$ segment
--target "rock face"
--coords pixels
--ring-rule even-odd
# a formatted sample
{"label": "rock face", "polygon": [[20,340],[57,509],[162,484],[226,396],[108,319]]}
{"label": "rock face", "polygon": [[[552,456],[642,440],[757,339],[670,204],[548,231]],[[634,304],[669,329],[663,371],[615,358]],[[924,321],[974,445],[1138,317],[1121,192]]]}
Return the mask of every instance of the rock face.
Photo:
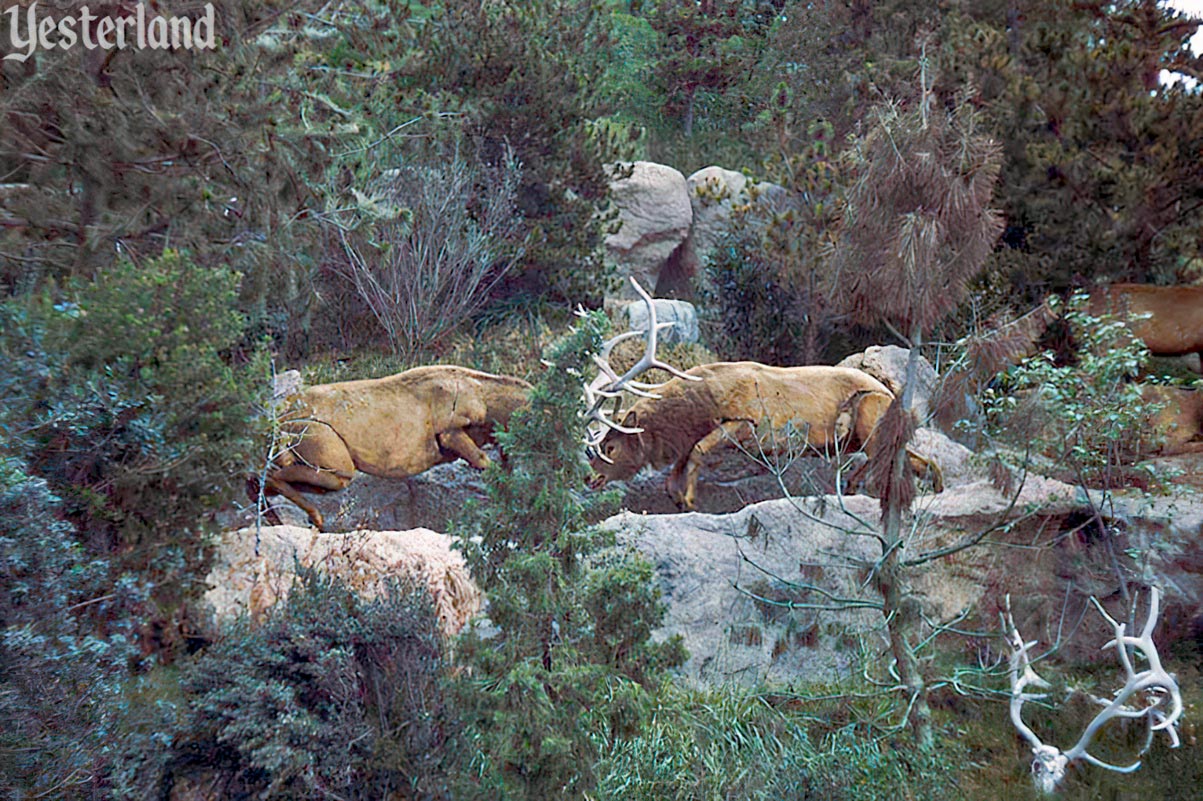
{"label": "rock face", "polygon": [[[627,512],[605,521],[623,544],[636,548],[654,564],[670,612],[659,637],[681,634],[691,655],[682,672],[687,679],[700,685],[844,679],[860,673],[860,642],[873,652],[885,643],[880,612],[866,606],[881,600],[866,582],[866,566],[881,555],[876,538],[847,533],[876,523],[880,515],[878,501],[864,496],[846,496],[841,503],[831,496],[760,502],[729,514],[644,515]],[[973,550],[913,572],[916,595],[931,619],[948,620],[980,601],[1001,555],[998,551]],[[1008,499],[983,480],[921,501],[927,522],[907,544],[908,553],[918,553],[949,543],[969,527],[1007,509]],[[1019,504],[1039,503],[1052,515],[1074,509],[1074,489],[1050,480],[1033,480],[1025,487]],[[832,598],[845,599],[844,609],[832,611]]]}
{"label": "rock face", "polygon": [[753,214],[743,214],[739,223],[760,231],[766,225],[771,213],[784,211],[789,206],[789,193],[782,187],[766,182],[750,183],[742,173],[711,165],[688,176],[687,181],[693,216],[693,225],[682,249],[679,269],[683,272],[704,278],[704,267],[711,260],[715,249],[736,226],[737,211],[751,210]]}
{"label": "rock face", "polygon": [[426,529],[403,531],[357,531],[344,534],[324,534],[297,526],[275,526],[226,532],[217,544],[213,566],[206,581],[211,588],[204,597],[213,631],[219,631],[222,622],[246,611],[256,617],[288,594],[299,569],[313,567],[341,578],[352,588],[369,598],[381,589],[386,578],[403,576],[423,583],[430,589],[444,635],[456,634],[481,607],[482,595],[469,576],[461,554],[451,548],[451,538]]}
{"label": "rock face", "polygon": [[764,211],[782,211],[788,203],[788,192],[783,187],[767,182],[750,183],[742,173],[716,166],[710,166],[694,172],[687,180],[694,221],[690,234],[689,246],[694,256],[702,263],[709,259],[713,249],[732,228],[736,209],[750,204]]}
{"label": "rock face", "polygon": [[[902,347],[888,345],[884,346],[871,346],[862,353],[854,354],[841,361],[837,366],[856,368],[868,373],[884,384],[896,395],[901,395],[904,389],[906,372],[910,351]],[[926,358],[920,357],[917,372],[918,380],[914,397],[914,407],[920,421],[925,421],[931,418],[931,399],[939,380],[936,370]]]}
{"label": "rock face", "polygon": [[[632,276],[650,293],[655,294],[663,266],[688,235],[692,221],[692,211],[684,176],[674,168],[650,162],[638,161],[631,164],[612,165],[609,170],[614,177],[610,183],[611,199],[619,213],[620,226],[617,232],[609,235],[604,242],[608,256],[617,266],[622,280],[621,297],[631,299],[638,297],[625,279]],[[630,175],[622,174],[629,169]]]}
{"label": "rock face", "polygon": [[[764,501],[728,514],[649,515],[626,512],[605,521],[623,545],[634,547],[653,563],[669,612],[658,638],[681,634],[692,656],[682,670],[685,679],[698,685],[833,680],[858,675],[865,653],[889,653],[879,610],[855,606],[880,602],[865,568],[882,553],[876,538],[847,533],[865,523],[875,527],[880,515],[878,501],[864,496],[825,497]],[[1089,605],[1089,596],[1097,597],[1118,619],[1125,617],[1128,599],[1144,582],[1157,581],[1166,595],[1157,641],[1199,636],[1203,592],[1203,497],[1121,500],[1106,514],[1107,532],[1092,528],[1090,506],[1081,490],[1051,479],[1029,475],[1014,500],[983,478],[918,500],[904,550],[910,559],[961,543],[966,536],[1010,520],[1014,527],[998,529],[982,544],[908,569],[913,593],[929,621],[950,621],[965,615],[961,628],[994,631],[1008,593],[1021,631],[1047,645],[1065,637],[1060,651],[1066,658],[1113,661],[1113,654],[1098,650],[1113,635]],[[967,650],[986,643],[962,638]],[[1066,620],[1077,621],[1068,634]]]}

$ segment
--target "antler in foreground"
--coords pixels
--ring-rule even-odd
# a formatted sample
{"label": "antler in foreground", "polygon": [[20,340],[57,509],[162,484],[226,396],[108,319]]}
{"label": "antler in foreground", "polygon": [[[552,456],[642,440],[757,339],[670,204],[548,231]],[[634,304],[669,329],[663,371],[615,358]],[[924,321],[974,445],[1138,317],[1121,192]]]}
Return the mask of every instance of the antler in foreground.
{"label": "antler in foreground", "polygon": [[[593,359],[600,372],[584,389],[585,400],[588,405],[586,415],[590,422],[600,424],[595,428],[591,426],[586,433],[586,446],[592,453],[604,437],[607,429],[629,434],[639,433],[641,429],[625,427],[612,420],[609,412],[602,408],[607,400],[621,398],[623,391],[641,397],[655,398],[654,391],[665,383],[651,384],[633,380],[648,370],[657,368],[683,379],[697,381],[696,377],[687,375],[656,357],[658,332],[674,323],[658,323],[653,298],[631,276],[630,281],[648,308],[648,328],[644,331],[629,331],[607,340]],[[646,348],[642,357],[620,377],[608,361],[615,346],[622,342],[637,337],[646,337]]]}
{"label": "antler in foreground", "polygon": [[[1117,766],[1103,761],[1088,753],[1090,742],[1107,721],[1113,718],[1148,718],[1148,737],[1138,756],[1147,752],[1157,731],[1165,731],[1171,740],[1171,748],[1179,745],[1177,726],[1184,710],[1177,680],[1164,669],[1152,638],[1152,633],[1159,615],[1160,594],[1157,588],[1151,588],[1148,618],[1139,636],[1127,635],[1126,624],[1113,619],[1095,599],[1090,600],[1113,628],[1116,636],[1102,648],[1115,647],[1126,676],[1125,685],[1109,700],[1091,696],[1092,701],[1104,707],[1087,726],[1077,743],[1063,753],[1055,746],[1044,744],[1023,721],[1021,715],[1024,701],[1045,699],[1048,693],[1026,693],[1028,686],[1046,688],[1051,686],[1036,674],[1032,667],[1029,652],[1037,641],[1024,641],[1014,623],[1007,596],[1007,625],[1011,647],[1010,666],[1011,696],[1010,709],[1012,720],[1021,735],[1031,744],[1034,757],[1031,768],[1034,784],[1045,793],[1052,793],[1064,777],[1067,766],[1080,759],[1102,768],[1123,773],[1133,772],[1140,767],[1140,759],[1128,766]],[[1137,673],[1132,659],[1137,651],[1147,660],[1147,668]]]}

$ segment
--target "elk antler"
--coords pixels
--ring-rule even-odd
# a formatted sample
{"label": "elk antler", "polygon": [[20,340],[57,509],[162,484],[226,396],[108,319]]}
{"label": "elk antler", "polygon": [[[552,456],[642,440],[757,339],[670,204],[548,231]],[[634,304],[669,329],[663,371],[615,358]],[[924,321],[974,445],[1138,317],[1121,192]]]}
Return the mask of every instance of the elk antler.
{"label": "elk antler", "polygon": [[[648,308],[648,326],[646,331],[628,331],[606,341],[593,359],[599,370],[598,374],[584,389],[585,402],[589,406],[585,416],[591,421],[601,424],[598,428],[586,430],[586,444],[591,450],[601,443],[607,428],[629,434],[640,433],[641,429],[625,427],[611,419],[611,415],[617,412],[619,400],[624,392],[641,397],[656,398],[654,392],[668,381],[652,384],[633,380],[648,370],[658,368],[685,380],[699,380],[659,360],[656,356],[659,330],[672,326],[673,322],[657,323],[654,299],[630,276],[631,283]],[[646,337],[646,348],[642,357],[620,377],[608,361],[615,346],[622,342],[637,337]],[[615,409],[608,413],[603,407],[607,399],[616,399]]]}
{"label": "elk antler", "polygon": [[[1090,696],[1094,702],[1104,707],[1087,726],[1074,746],[1063,752],[1054,746],[1044,744],[1020,717],[1024,701],[1044,699],[1048,695],[1023,692],[1029,685],[1046,688],[1051,686],[1032,670],[1029,652],[1037,641],[1025,642],[1014,623],[1010,608],[1010,596],[1006,601],[1010,645],[1011,717],[1020,734],[1031,744],[1034,757],[1032,765],[1033,780],[1044,793],[1051,793],[1064,777],[1067,766],[1080,759],[1102,768],[1123,773],[1133,772],[1141,766],[1140,759],[1130,766],[1117,766],[1103,761],[1087,753],[1091,741],[1106,722],[1113,718],[1147,718],[1149,724],[1147,740],[1137,756],[1147,752],[1157,731],[1166,731],[1174,748],[1180,746],[1177,725],[1183,712],[1180,688],[1175,678],[1164,669],[1152,638],[1152,633],[1159,615],[1160,593],[1154,586],[1150,591],[1149,614],[1140,636],[1126,635],[1126,625],[1113,619],[1095,599],[1090,600],[1113,628],[1116,636],[1102,648],[1115,647],[1126,674],[1126,682],[1110,700]],[[1140,651],[1149,663],[1145,670],[1136,672],[1129,648]],[[1136,697],[1143,701],[1143,705],[1129,706],[1128,702]],[[1168,712],[1163,704],[1168,696],[1170,702]]]}

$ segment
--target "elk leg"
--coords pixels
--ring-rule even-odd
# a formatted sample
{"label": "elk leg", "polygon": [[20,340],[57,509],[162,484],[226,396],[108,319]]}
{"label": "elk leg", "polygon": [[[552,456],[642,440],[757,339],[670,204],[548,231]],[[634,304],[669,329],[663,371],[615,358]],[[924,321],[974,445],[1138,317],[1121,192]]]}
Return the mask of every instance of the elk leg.
{"label": "elk leg", "polygon": [[308,428],[301,440],[280,458],[278,465],[269,472],[264,491],[281,495],[291,501],[306,512],[312,524],[320,530],[325,530],[323,517],[314,505],[300,495],[299,484],[317,492],[333,492],[345,489],[354,477],[356,466],[350,452],[344,442],[329,427],[319,425]]}
{"label": "elk leg", "polygon": [[[893,398],[878,392],[864,394],[856,406],[853,429],[856,435],[856,443],[862,447],[871,459],[877,448],[876,436],[878,424],[893,401]],[[935,492],[942,492],[944,487],[942,471],[935,461],[921,455],[907,447],[907,457],[911,469],[919,479],[930,478]],[[845,486],[852,487],[861,477],[868,465],[867,461],[853,471]]]}
{"label": "elk leg", "polygon": [[[302,496],[298,490],[287,482],[278,480],[273,477],[269,476],[264,486],[265,494],[278,494],[289,500],[304,511],[312,524],[320,531],[325,531],[324,517],[315,505]],[[275,525],[282,524],[279,515],[273,510],[269,510],[267,514],[268,520]]]}
{"label": "elk leg", "polygon": [[489,458],[466,431],[461,428],[457,428],[437,434],[436,439],[441,449],[452,452],[463,458],[472,467],[481,470],[485,469],[491,462]]}
{"label": "elk leg", "polygon": [[739,428],[751,422],[743,420],[730,420],[724,422],[696,443],[684,457],[676,462],[666,481],[666,490],[682,511],[692,511],[695,507],[698,474],[704,457],[725,442],[738,439]]}
{"label": "elk leg", "polygon": [[292,464],[275,470],[270,473],[265,484],[265,491],[281,495],[289,500],[305,511],[313,525],[321,531],[325,530],[323,517],[318,509],[300,494],[300,490],[294,485],[303,484],[319,492],[331,492],[346,489],[353,477],[353,465],[349,471],[339,470],[319,469],[301,464]]}

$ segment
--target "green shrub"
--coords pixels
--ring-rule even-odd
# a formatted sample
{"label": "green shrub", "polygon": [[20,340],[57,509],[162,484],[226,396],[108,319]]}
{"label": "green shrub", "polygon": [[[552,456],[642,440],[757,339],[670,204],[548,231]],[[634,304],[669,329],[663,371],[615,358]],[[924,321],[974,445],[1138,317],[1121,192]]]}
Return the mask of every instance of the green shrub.
{"label": "green shrub", "polygon": [[170,750],[155,750],[152,739],[127,756],[124,775],[130,796],[145,797],[170,784],[198,780],[225,788],[226,797],[243,794],[262,799],[320,798],[377,799],[393,797],[444,797],[442,765],[448,720],[439,683],[444,663],[433,605],[426,590],[399,582],[375,600],[364,600],[338,581],[304,572],[288,596],[257,624],[242,616],[218,641],[180,670],[185,709],[166,723]]}
{"label": "green shrub", "polygon": [[113,736],[121,705],[120,694],[133,652],[129,608],[142,600],[138,585],[128,578],[113,578],[107,562],[89,555],[80,544],[72,527],[58,517],[58,502],[44,480],[27,475],[20,461],[0,458],[0,780],[0,795],[7,797],[87,798],[102,784],[113,755]]}
{"label": "green shrub", "polygon": [[758,237],[744,232],[727,236],[705,267],[707,281],[702,292],[708,306],[713,309],[713,320],[707,331],[710,347],[725,360],[749,360],[776,365],[804,364],[817,361],[827,338],[813,325],[809,325],[809,305],[805,291],[784,279],[766,256]]}
{"label": "green shrub", "polygon": [[199,268],[181,254],[168,252],[159,258],[137,264],[124,260],[100,272],[94,281],[72,281],[55,297],[15,298],[0,305],[0,392],[7,400],[0,412],[0,448],[27,461],[31,473],[43,477],[62,502],[61,511],[93,553],[112,556],[119,570],[135,572],[155,584],[155,609],[146,613],[155,628],[174,630],[183,601],[200,590],[205,569],[204,538],[219,507],[241,491],[246,473],[256,459],[256,400],[267,392],[267,368],[258,354],[245,363],[244,319],[236,310],[239,275],[228,270]]}
{"label": "green shrub", "polygon": [[1032,445],[1033,451],[1069,472],[1071,480],[1106,486],[1111,485],[1116,472],[1140,453],[1157,447],[1155,432],[1149,432],[1147,422],[1160,407],[1142,398],[1141,385],[1133,381],[1143,370],[1150,354],[1142,341],[1130,335],[1125,322],[1110,315],[1096,317],[1088,313],[1086,295],[1073,297],[1063,316],[1069,324],[1079,348],[1075,365],[1058,366],[1051,351],[1024,360],[1002,377],[1002,391],[988,390],[984,403],[990,428],[996,433]]}

